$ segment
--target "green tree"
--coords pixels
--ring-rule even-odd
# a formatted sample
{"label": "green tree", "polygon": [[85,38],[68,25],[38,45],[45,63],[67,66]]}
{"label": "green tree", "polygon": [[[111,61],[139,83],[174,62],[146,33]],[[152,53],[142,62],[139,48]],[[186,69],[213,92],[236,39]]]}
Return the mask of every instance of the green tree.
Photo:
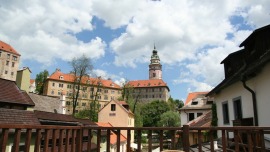
{"label": "green tree", "polygon": [[92,71],[93,67],[91,63],[91,62],[90,58],[85,56],[86,55],[83,55],[79,57],[74,57],[70,63],[70,64],[72,68],[73,77],[73,81],[72,92],[73,90],[72,99],[72,113],[74,116],[76,108],[78,103],[78,99],[81,88],[83,77],[87,77],[90,72]]}
{"label": "green tree", "polygon": [[[217,114],[216,105],[214,102],[212,105],[212,117],[211,126],[217,126],[218,124],[218,119]],[[217,131],[214,131],[214,138],[217,138]]]}
{"label": "green tree", "polygon": [[178,112],[170,111],[168,111],[164,113],[160,116],[160,121],[158,123],[159,126],[164,127],[179,127],[180,125],[180,116]]}
{"label": "green tree", "polygon": [[42,95],[43,93],[44,85],[46,80],[49,75],[49,72],[46,70],[45,70],[41,72],[36,75],[35,84],[36,82],[36,91],[37,93]]}
{"label": "green tree", "polygon": [[83,109],[85,110],[81,110],[73,116],[77,117],[75,118],[88,119],[89,119],[89,115],[90,111],[87,109]]}
{"label": "green tree", "polygon": [[146,127],[157,127],[160,120],[160,116],[164,113],[170,110],[170,108],[168,104],[166,102],[162,101],[154,101],[149,103],[148,103],[142,106],[141,110],[141,114],[143,122],[143,126]]}

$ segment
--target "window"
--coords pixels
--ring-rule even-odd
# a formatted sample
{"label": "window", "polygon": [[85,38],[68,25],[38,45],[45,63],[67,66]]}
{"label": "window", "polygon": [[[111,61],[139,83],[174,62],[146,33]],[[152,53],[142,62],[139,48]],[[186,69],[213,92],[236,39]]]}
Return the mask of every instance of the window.
{"label": "window", "polygon": [[13,56],[13,60],[16,61],[17,61],[17,57],[15,56]]}
{"label": "window", "polygon": [[90,98],[93,99],[94,99],[94,95],[91,95]]}
{"label": "window", "polygon": [[102,91],[99,87],[97,91],[98,92],[102,92]]}
{"label": "window", "polygon": [[82,103],[82,106],[86,106],[86,103]]}
{"label": "window", "polygon": [[97,99],[101,99],[101,96],[97,96]]}
{"label": "window", "polygon": [[241,98],[239,97],[234,99],[233,100],[234,112],[235,120],[242,119],[242,111]]}
{"label": "window", "polygon": [[51,94],[54,95],[54,91],[51,91]]}
{"label": "window", "polygon": [[70,105],[70,101],[68,101],[67,100],[66,105]]}
{"label": "window", "polygon": [[83,87],[83,89],[81,90],[86,91],[87,89],[87,87]]}
{"label": "window", "polygon": [[153,73],[153,77],[156,77],[156,73]]}
{"label": "window", "polygon": [[63,84],[59,83],[59,87],[62,88],[63,88]]}
{"label": "window", "polygon": [[116,111],[116,105],[115,104],[111,104],[111,111]]}
{"label": "window", "polygon": [[152,88],[152,92],[156,91],[154,89],[154,88]]}
{"label": "window", "polygon": [[106,95],[104,95],[104,100],[108,100],[108,96]]}
{"label": "window", "polygon": [[55,83],[52,83],[53,88],[55,85]]}
{"label": "window", "polygon": [[88,94],[87,93],[83,93],[82,97],[85,98],[87,98]]}
{"label": "window", "polygon": [[113,90],[111,90],[111,94],[114,94],[116,92]]}
{"label": "window", "polygon": [[69,85],[68,83],[67,88],[69,88],[70,90],[71,86],[70,83]]}
{"label": "window", "polygon": [[198,105],[198,101],[192,101],[191,105]]}
{"label": "window", "polygon": [[152,98],[155,98],[154,94],[153,96],[152,94]]}
{"label": "window", "polygon": [[201,116],[203,114],[201,113],[197,113],[197,117]]}
{"label": "window", "polygon": [[108,90],[106,89],[105,88],[104,93],[108,93]]}
{"label": "window", "polygon": [[60,76],[59,79],[62,80],[65,78],[62,76]]}
{"label": "window", "polygon": [[7,59],[10,59],[10,54],[7,54]]}
{"label": "window", "polygon": [[228,102],[226,101],[227,102],[223,102],[222,105],[223,119],[223,123],[225,124],[229,124],[229,115]]}
{"label": "window", "polygon": [[9,64],[9,61],[6,61],[6,66],[10,65]]}
{"label": "window", "polygon": [[12,62],[12,67],[16,66],[15,65],[15,62]]}
{"label": "window", "polygon": [[93,93],[94,89],[93,87],[89,89],[91,90],[89,91],[92,91]]}
{"label": "window", "polygon": [[61,95],[61,91],[58,91],[58,95]]}
{"label": "window", "polygon": [[162,95],[160,93],[159,98],[162,98]]}
{"label": "window", "polygon": [[11,72],[12,77],[14,74],[14,72]]}
{"label": "window", "polygon": [[8,74],[8,71],[5,71],[5,74]]}
{"label": "window", "polygon": [[194,113],[189,113],[188,116],[188,120],[190,121],[194,120]]}

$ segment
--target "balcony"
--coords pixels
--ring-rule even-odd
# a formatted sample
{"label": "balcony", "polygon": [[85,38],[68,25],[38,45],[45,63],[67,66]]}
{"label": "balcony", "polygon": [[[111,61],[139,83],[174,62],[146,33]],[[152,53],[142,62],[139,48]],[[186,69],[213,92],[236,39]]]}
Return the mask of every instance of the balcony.
{"label": "balcony", "polygon": [[[207,151],[270,151],[266,147],[265,139],[270,130],[270,127],[190,127],[186,125],[182,127],[164,128],[166,127],[93,127],[71,126],[57,126],[35,125],[36,126],[28,125],[8,125],[0,124],[0,152],[11,151],[17,152],[20,151],[29,152],[27,151],[42,152],[54,151],[77,152],[88,152],[95,151],[100,152],[101,142],[105,142],[106,151],[110,152],[110,141],[110,135],[113,131],[117,136],[116,147],[116,151],[120,152],[120,132],[127,129],[127,141],[126,146],[123,151],[129,152],[134,150],[131,146],[131,131],[135,131],[136,135],[135,139],[137,146],[136,151],[145,151],[152,152],[155,146],[159,147],[159,151],[200,151],[198,152]],[[196,145],[190,145],[190,133],[196,134],[198,136]],[[214,133],[217,131],[221,136],[217,145],[216,144],[216,139],[214,139]],[[143,142],[143,133],[147,135],[147,140],[145,144]],[[244,143],[243,139],[243,135],[247,139]],[[153,139],[153,133],[158,137]],[[165,133],[171,137],[168,140],[168,136],[164,136]],[[207,139],[207,141],[203,143],[203,139]],[[207,134],[207,138],[202,138]]]}

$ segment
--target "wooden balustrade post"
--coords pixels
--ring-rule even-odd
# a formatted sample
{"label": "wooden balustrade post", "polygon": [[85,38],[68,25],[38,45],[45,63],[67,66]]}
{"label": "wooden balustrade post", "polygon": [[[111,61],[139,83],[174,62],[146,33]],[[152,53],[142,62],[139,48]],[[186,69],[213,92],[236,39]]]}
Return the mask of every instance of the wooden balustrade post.
{"label": "wooden balustrade post", "polygon": [[[81,152],[82,150],[82,143],[83,131],[83,127],[81,127],[77,130],[76,137],[77,137],[76,142],[76,152]],[[99,146],[98,144],[97,146]]]}
{"label": "wooden balustrade post", "polygon": [[183,125],[183,149],[185,152],[189,152],[190,143],[189,142],[189,125]]}
{"label": "wooden balustrade post", "polygon": [[148,152],[152,152],[152,130],[149,130],[148,133]]}
{"label": "wooden balustrade post", "polygon": [[127,152],[131,152],[131,146],[130,148],[131,144],[131,131],[129,128],[127,131]]}
{"label": "wooden balustrade post", "polygon": [[137,148],[139,152],[141,152],[141,130],[138,130],[137,132],[138,136],[137,141],[138,143]]}
{"label": "wooden balustrade post", "polygon": [[2,134],[0,142],[0,147],[1,147],[0,151],[5,152],[6,151],[6,147],[8,139],[9,129],[7,128],[3,128],[2,130]]}

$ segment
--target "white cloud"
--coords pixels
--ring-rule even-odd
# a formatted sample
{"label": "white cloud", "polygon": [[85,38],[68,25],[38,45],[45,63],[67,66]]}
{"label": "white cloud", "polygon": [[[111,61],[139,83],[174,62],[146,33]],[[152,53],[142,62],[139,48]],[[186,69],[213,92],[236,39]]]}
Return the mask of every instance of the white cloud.
{"label": "white cloud", "polygon": [[85,30],[93,30],[93,27],[91,23],[92,18],[91,11],[92,6],[91,2],[86,0],[82,1],[52,1],[54,0],[42,1],[29,0],[21,2],[13,1],[5,1],[1,3],[0,14],[6,14],[0,16],[1,23],[0,26],[0,39],[9,43],[22,54],[22,60],[31,59],[44,64],[49,65],[53,62],[59,59],[66,60],[70,60],[72,57],[83,54],[88,54],[92,58],[99,58],[103,56],[105,52],[104,50],[106,46],[105,42],[98,37],[94,38],[90,42],[84,43],[76,38],[75,34]]}
{"label": "white cloud", "polygon": [[109,79],[109,78],[111,79],[117,84],[121,86],[126,82],[126,79],[122,77],[121,78],[121,74],[120,72],[119,76],[114,74],[109,73],[106,71],[99,69],[95,69],[93,70],[94,76],[95,74],[98,78],[100,76],[104,79]]}

